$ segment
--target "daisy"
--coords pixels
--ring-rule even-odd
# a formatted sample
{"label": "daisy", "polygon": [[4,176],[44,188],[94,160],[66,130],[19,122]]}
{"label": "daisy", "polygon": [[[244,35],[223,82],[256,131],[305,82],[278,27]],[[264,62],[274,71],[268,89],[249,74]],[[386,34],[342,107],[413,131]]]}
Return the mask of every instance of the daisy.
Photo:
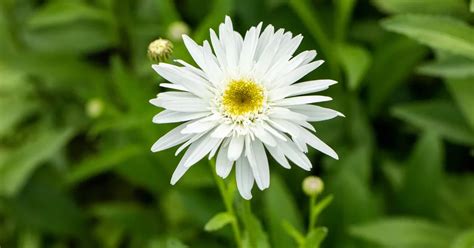
{"label": "daisy", "polygon": [[185,122],[159,139],[150,149],[155,153],[181,144],[175,155],[187,149],[172,176],[171,181],[173,185],[183,176],[188,169],[206,156],[210,159],[216,156],[216,173],[223,178],[227,178],[234,166],[238,191],[245,200],[252,197],[251,190],[255,182],[261,191],[270,186],[270,175],[267,151],[283,168],[290,168],[290,161],[305,170],[310,170],[312,165],[306,154],[308,150],[308,145],[338,160],[336,152],[313,134],[315,129],[309,122],[330,119],[343,114],[333,110],[311,104],[333,100],[326,96],[308,94],[325,90],[336,82],[332,80],[314,80],[302,82],[296,82],[322,64],[322,60],[312,61],[316,56],[316,51],[305,51],[293,56],[303,37],[299,35],[293,37],[291,32],[286,32],[282,29],[277,30],[271,25],[266,26],[262,33],[262,23],[249,29],[243,38],[239,33],[235,32],[230,18],[226,17],[224,23],[219,25],[219,34],[210,29],[210,43],[206,40],[201,47],[187,36],[183,35],[184,44],[198,66],[197,68],[181,60],[176,60],[181,66],[161,63],[151,66],[155,71],[170,83],[163,83],[159,85],[173,90],[157,94],[149,103],[165,109],[153,118],[153,123],[168,123]]}

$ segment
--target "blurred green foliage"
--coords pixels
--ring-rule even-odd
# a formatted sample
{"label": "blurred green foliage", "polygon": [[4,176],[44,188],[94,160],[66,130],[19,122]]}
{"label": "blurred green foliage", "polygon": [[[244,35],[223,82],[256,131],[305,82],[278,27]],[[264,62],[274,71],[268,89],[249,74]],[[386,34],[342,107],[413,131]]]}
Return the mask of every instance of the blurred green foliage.
{"label": "blurred green foliage", "polygon": [[[326,93],[336,100],[328,104],[348,117],[314,124],[320,136],[339,151],[341,160],[335,161],[310,151],[315,173],[326,181],[326,194],[335,196],[333,201],[320,217],[317,223],[329,229],[315,229],[306,239],[305,247],[317,247],[318,240],[328,232],[322,247],[406,247],[473,248],[474,242],[474,1],[460,0],[261,0],[216,0],[210,1],[174,0],[0,0],[0,246],[25,248],[48,247],[228,247],[233,244],[230,223],[235,220],[225,214],[214,215],[225,210],[207,165],[203,162],[193,167],[174,188],[169,185],[170,176],[178,160],[170,150],[153,155],[149,150],[155,139],[171,129],[171,125],[152,125],[151,120],[158,110],[147,103],[159,91],[158,82],[162,81],[152,70],[146,56],[147,45],[159,36],[174,41],[173,57],[191,61],[172,24],[180,21],[189,25],[192,38],[201,41],[208,38],[208,28],[215,28],[227,14],[232,17],[238,30],[243,31],[261,21],[305,35],[301,50],[316,49],[327,64],[307,77],[337,79],[340,83]],[[255,231],[245,234],[260,247],[295,247],[299,234],[308,224],[308,205],[299,185],[307,173],[296,169],[287,172],[274,163],[270,189],[256,193],[252,203],[255,216],[244,222]]]}

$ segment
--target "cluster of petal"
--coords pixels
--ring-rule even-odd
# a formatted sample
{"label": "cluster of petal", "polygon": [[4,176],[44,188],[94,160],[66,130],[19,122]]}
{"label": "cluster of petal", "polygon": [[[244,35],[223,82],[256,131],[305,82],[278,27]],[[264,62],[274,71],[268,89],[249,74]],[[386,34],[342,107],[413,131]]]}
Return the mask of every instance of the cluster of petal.
{"label": "cluster of petal", "polygon": [[[331,100],[331,97],[309,94],[325,90],[336,82],[332,80],[317,80],[298,82],[301,78],[321,65],[323,60],[312,61],[316,56],[316,51],[305,51],[293,56],[302,39],[301,35],[294,36],[282,29],[275,30],[271,24],[262,30],[262,24],[249,28],[244,37],[234,31],[230,18],[226,17],[225,22],[219,25],[218,35],[210,29],[210,43],[206,40],[201,47],[187,36],[183,35],[184,44],[198,66],[197,68],[181,60],[175,60],[180,66],[162,63],[153,66],[154,70],[169,82],[160,85],[171,90],[160,94],[150,101],[153,105],[166,109],[153,118],[153,123],[168,123],[185,122],[163,136],[150,149],[155,152],[179,145],[176,155],[187,148],[172,177],[171,184],[175,184],[190,167],[205,157],[211,158],[216,156],[216,173],[223,178],[227,178],[234,166],[238,190],[243,198],[248,199],[252,197],[251,190],[255,182],[260,190],[270,187],[270,174],[267,153],[285,168],[290,168],[290,161],[305,170],[310,170],[312,166],[307,156],[308,145],[338,160],[336,152],[313,134],[314,128],[309,122],[326,120],[343,115],[336,111],[311,104]],[[257,83],[265,92],[265,101],[258,113],[239,116],[230,116],[223,111],[221,99],[228,83],[237,80],[245,80]]]}

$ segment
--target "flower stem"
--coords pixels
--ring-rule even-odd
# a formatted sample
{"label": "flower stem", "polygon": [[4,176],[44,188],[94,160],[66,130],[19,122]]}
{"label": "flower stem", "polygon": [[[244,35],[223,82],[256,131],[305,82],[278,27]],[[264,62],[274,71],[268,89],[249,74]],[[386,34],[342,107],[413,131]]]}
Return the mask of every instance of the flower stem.
{"label": "flower stem", "polygon": [[210,159],[209,162],[215,182],[218,187],[220,194],[226,208],[226,211],[233,216],[234,216],[235,220],[231,222],[231,224],[235,241],[237,247],[242,247],[241,240],[241,236],[239,224],[238,219],[238,217],[234,208],[233,201],[234,197],[233,194],[229,194],[229,191],[223,179],[219,177],[216,173],[216,167],[214,159]]}
{"label": "flower stem", "polygon": [[311,195],[309,201],[309,220],[308,233],[315,227],[316,221],[316,215],[314,212],[314,208],[316,201],[317,195]]}

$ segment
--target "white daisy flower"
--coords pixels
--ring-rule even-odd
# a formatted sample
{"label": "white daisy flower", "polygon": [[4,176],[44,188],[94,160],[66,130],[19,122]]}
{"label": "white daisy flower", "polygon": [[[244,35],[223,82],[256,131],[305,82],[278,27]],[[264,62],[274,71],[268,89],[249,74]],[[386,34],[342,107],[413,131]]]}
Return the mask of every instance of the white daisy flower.
{"label": "white daisy flower", "polygon": [[282,29],[276,30],[269,24],[261,33],[262,23],[249,29],[243,38],[239,33],[235,32],[230,18],[226,17],[224,23],[220,24],[218,36],[211,28],[210,33],[211,43],[205,41],[201,47],[187,36],[183,35],[184,44],[199,67],[195,67],[181,60],[176,60],[181,66],[162,63],[152,66],[155,71],[171,83],[164,83],[159,85],[174,90],[158,94],[150,103],[165,109],[153,118],[153,123],[168,123],[185,122],[157,140],[151,149],[154,153],[181,144],[175,155],[187,148],[171,179],[173,185],[182,177],[189,168],[207,155],[210,159],[216,155],[216,174],[225,179],[235,165],[237,187],[242,197],[249,200],[252,196],[251,191],[255,181],[261,191],[270,186],[270,175],[268,159],[266,151],[280,164],[285,168],[290,168],[290,161],[305,170],[311,170],[312,164],[306,155],[308,145],[338,160],[336,152],[313,134],[315,130],[309,121],[323,121],[343,114],[330,109],[311,104],[333,100],[326,96],[308,94],[325,90],[336,82],[332,80],[314,80],[302,82],[296,82],[321,65],[323,60],[312,61],[316,55],[316,51],[306,51],[293,56],[303,38],[300,34],[293,37],[291,32],[286,32]]}

